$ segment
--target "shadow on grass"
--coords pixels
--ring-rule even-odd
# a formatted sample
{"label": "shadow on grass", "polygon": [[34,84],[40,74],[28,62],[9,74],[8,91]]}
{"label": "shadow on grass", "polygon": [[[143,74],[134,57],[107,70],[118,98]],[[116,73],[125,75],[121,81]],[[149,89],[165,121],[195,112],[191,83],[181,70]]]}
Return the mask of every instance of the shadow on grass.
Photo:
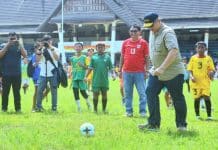
{"label": "shadow on grass", "polygon": [[200,121],[211,122],[218,122],[218,119],[213,119],[211,120],[207,119],[203,119]]}
{"label": "shadow on grass", "polygon": [[173,138],[175,138],[182,137],[180,138],[185,137],[195,137],[199,136],[199,132],[193,129],[189,129],[186,131],[179,131],[175,130],[167,129],[167,135]]}

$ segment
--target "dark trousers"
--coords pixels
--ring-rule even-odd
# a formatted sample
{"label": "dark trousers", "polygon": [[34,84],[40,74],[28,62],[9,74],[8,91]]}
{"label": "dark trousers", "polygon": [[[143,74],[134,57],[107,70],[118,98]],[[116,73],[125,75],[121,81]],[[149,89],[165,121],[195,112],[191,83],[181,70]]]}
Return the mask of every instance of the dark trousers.
{"label": "dark trousers", "polygon": [[20,75],[18,76],[3,76],[2,81],[2,85],[3,89],[2,94],[2,110],[7,111],[8,105],[8,101],[11,85],[13,90],[14,102],[15,110],[18,111],[21,109],[21,104],[20,102],[21,98],[20,94],[21,82],[21,77]]}
{"label": "dark trousers", "polygon": [[184,76],[185,75],[181,74],[172,79],[167,81],[160,81],[157,76],[154,76],[150,75],[148,81],[148,85],[146,91],[148,103],[148,107],[150,115],[148,119],[148,123],[152,125],[154,125],[160,127],[161,116],[160,115],[160,110],[159,95],[161,91],[161,89],[165,86],[168,90],[172,98],[175,109],[176,121],[176,126],[179,127],[186,127],[187,123],[186,122],[187,109],[185,99],[183,93],[183,88]]}

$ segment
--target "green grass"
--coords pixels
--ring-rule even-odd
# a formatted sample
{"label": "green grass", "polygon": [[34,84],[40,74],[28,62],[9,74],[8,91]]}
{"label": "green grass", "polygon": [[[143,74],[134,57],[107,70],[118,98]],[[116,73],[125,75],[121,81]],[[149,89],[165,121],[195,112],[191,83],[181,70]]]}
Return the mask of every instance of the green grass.
{"label": "green grass", "polygon": [[[10,96],[8,113],[0,113],[0,149],[6,150],[25,149],[65,150],[66,149],[98,150],[113,149],[124,150],[157,149],[189,149],[210,150],[218,149],[218,134],[217,130],[218,124],[217,117],[218,119],[218,94],[217,89],[218,85],[218,81],[214,81],[212,85],[212,104],[214,109],[213,113],[214,121],[202,121],[196,120],[193,107],[193,101],[185,86],[184,91],[188,109],[188,114],[187,118],[188,124],[188,131],[183,133],[176,131],[174,110],[168,110],[163,98],[163,94],[160,95],[161,99],[161,113],[162,117],[161,128],[159,132],[142,132],[137,129],[137,125],[146,121],[146,118],[140,118],[138,112],[138,98],[135,93],[134,102],[134,118],[128,118],[124,117],[125,110],[121,103],[121,97],[119,91],[119,81],[110,81],[110,90],[108,93],[108,108],[109,114],[105,115],[103,113],[95,114],[88,111],[84,100],[81,100],[83,110],[81,114],[77,113],[72,91],[68,88],[66,89],[60,88],[58,98],[58,113],[54,113],[50,111],[51,101],[50,93],[48,97],[48,102],[44,101],[43,104],[46,110],[44,113],[31,113],[33,86],[30,86],[26,95],[24,95],[22,90],[22,114],[14,114],[13,95],[11,94]],[[96,131],[94,137],[84,137],[80,134],[79,127],[85,122],[91,122],[95,127]],[[206,112],[201,111],[201,116],[206,119]],[[101,102],[98,109],[101,110]]]}

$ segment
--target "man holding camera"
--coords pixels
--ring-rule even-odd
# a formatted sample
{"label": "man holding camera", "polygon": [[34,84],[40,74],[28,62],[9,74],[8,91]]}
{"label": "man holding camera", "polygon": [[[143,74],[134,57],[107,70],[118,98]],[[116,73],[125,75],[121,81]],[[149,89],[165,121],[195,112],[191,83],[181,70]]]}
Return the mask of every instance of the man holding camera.
{"label": "man holding camera", "polygon": [[18,40],[17,35],[15,32],[10,32],[8,41],[5,45],[0,51],[0,58],[2,62],[2,85],[3,89],[2,96],[2,110],[3,112],[7,112],[8,106],[8,98],[11,86],[12,86],[13,90],[14,99],[15,111],[17,112],[21,112],[21,104],[20,102],[21,98],[20,94],[21,82],[21,57],[22,55],[25,59],[27,57],[27,53],[26,51],[21,45]]}
{"label": "man holding camera", "polygon": [[[52,111],[57,111],[57,88],[58,84],[56,76],[54,70],[55,70],[55,66],[58,67],[58,62],[60,53],[59,53],[58,49],[53,46],[52,45],[52,37],[49,35],[45,35],[42,39],[43,48],[40,50],[39,50],[36,52],[37,58],[36,58],[40,65],[41,70],[40,73],[39,85],[37,93],[37,110],[35,111],[42,111],[42,106],[43,92],[47,86],[47,82],[49,82],[51,90],[52,98]],[[54,65],[52,63],[53,61]]]}

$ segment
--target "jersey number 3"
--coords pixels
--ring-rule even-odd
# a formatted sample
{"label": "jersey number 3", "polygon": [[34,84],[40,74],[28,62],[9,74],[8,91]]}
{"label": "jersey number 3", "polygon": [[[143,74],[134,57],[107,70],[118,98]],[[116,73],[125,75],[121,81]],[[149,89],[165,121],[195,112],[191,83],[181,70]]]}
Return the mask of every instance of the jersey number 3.
{"label": "jersey number 3", "polygon": [[198,69],[202,69],[202,62],[198,62]]}

